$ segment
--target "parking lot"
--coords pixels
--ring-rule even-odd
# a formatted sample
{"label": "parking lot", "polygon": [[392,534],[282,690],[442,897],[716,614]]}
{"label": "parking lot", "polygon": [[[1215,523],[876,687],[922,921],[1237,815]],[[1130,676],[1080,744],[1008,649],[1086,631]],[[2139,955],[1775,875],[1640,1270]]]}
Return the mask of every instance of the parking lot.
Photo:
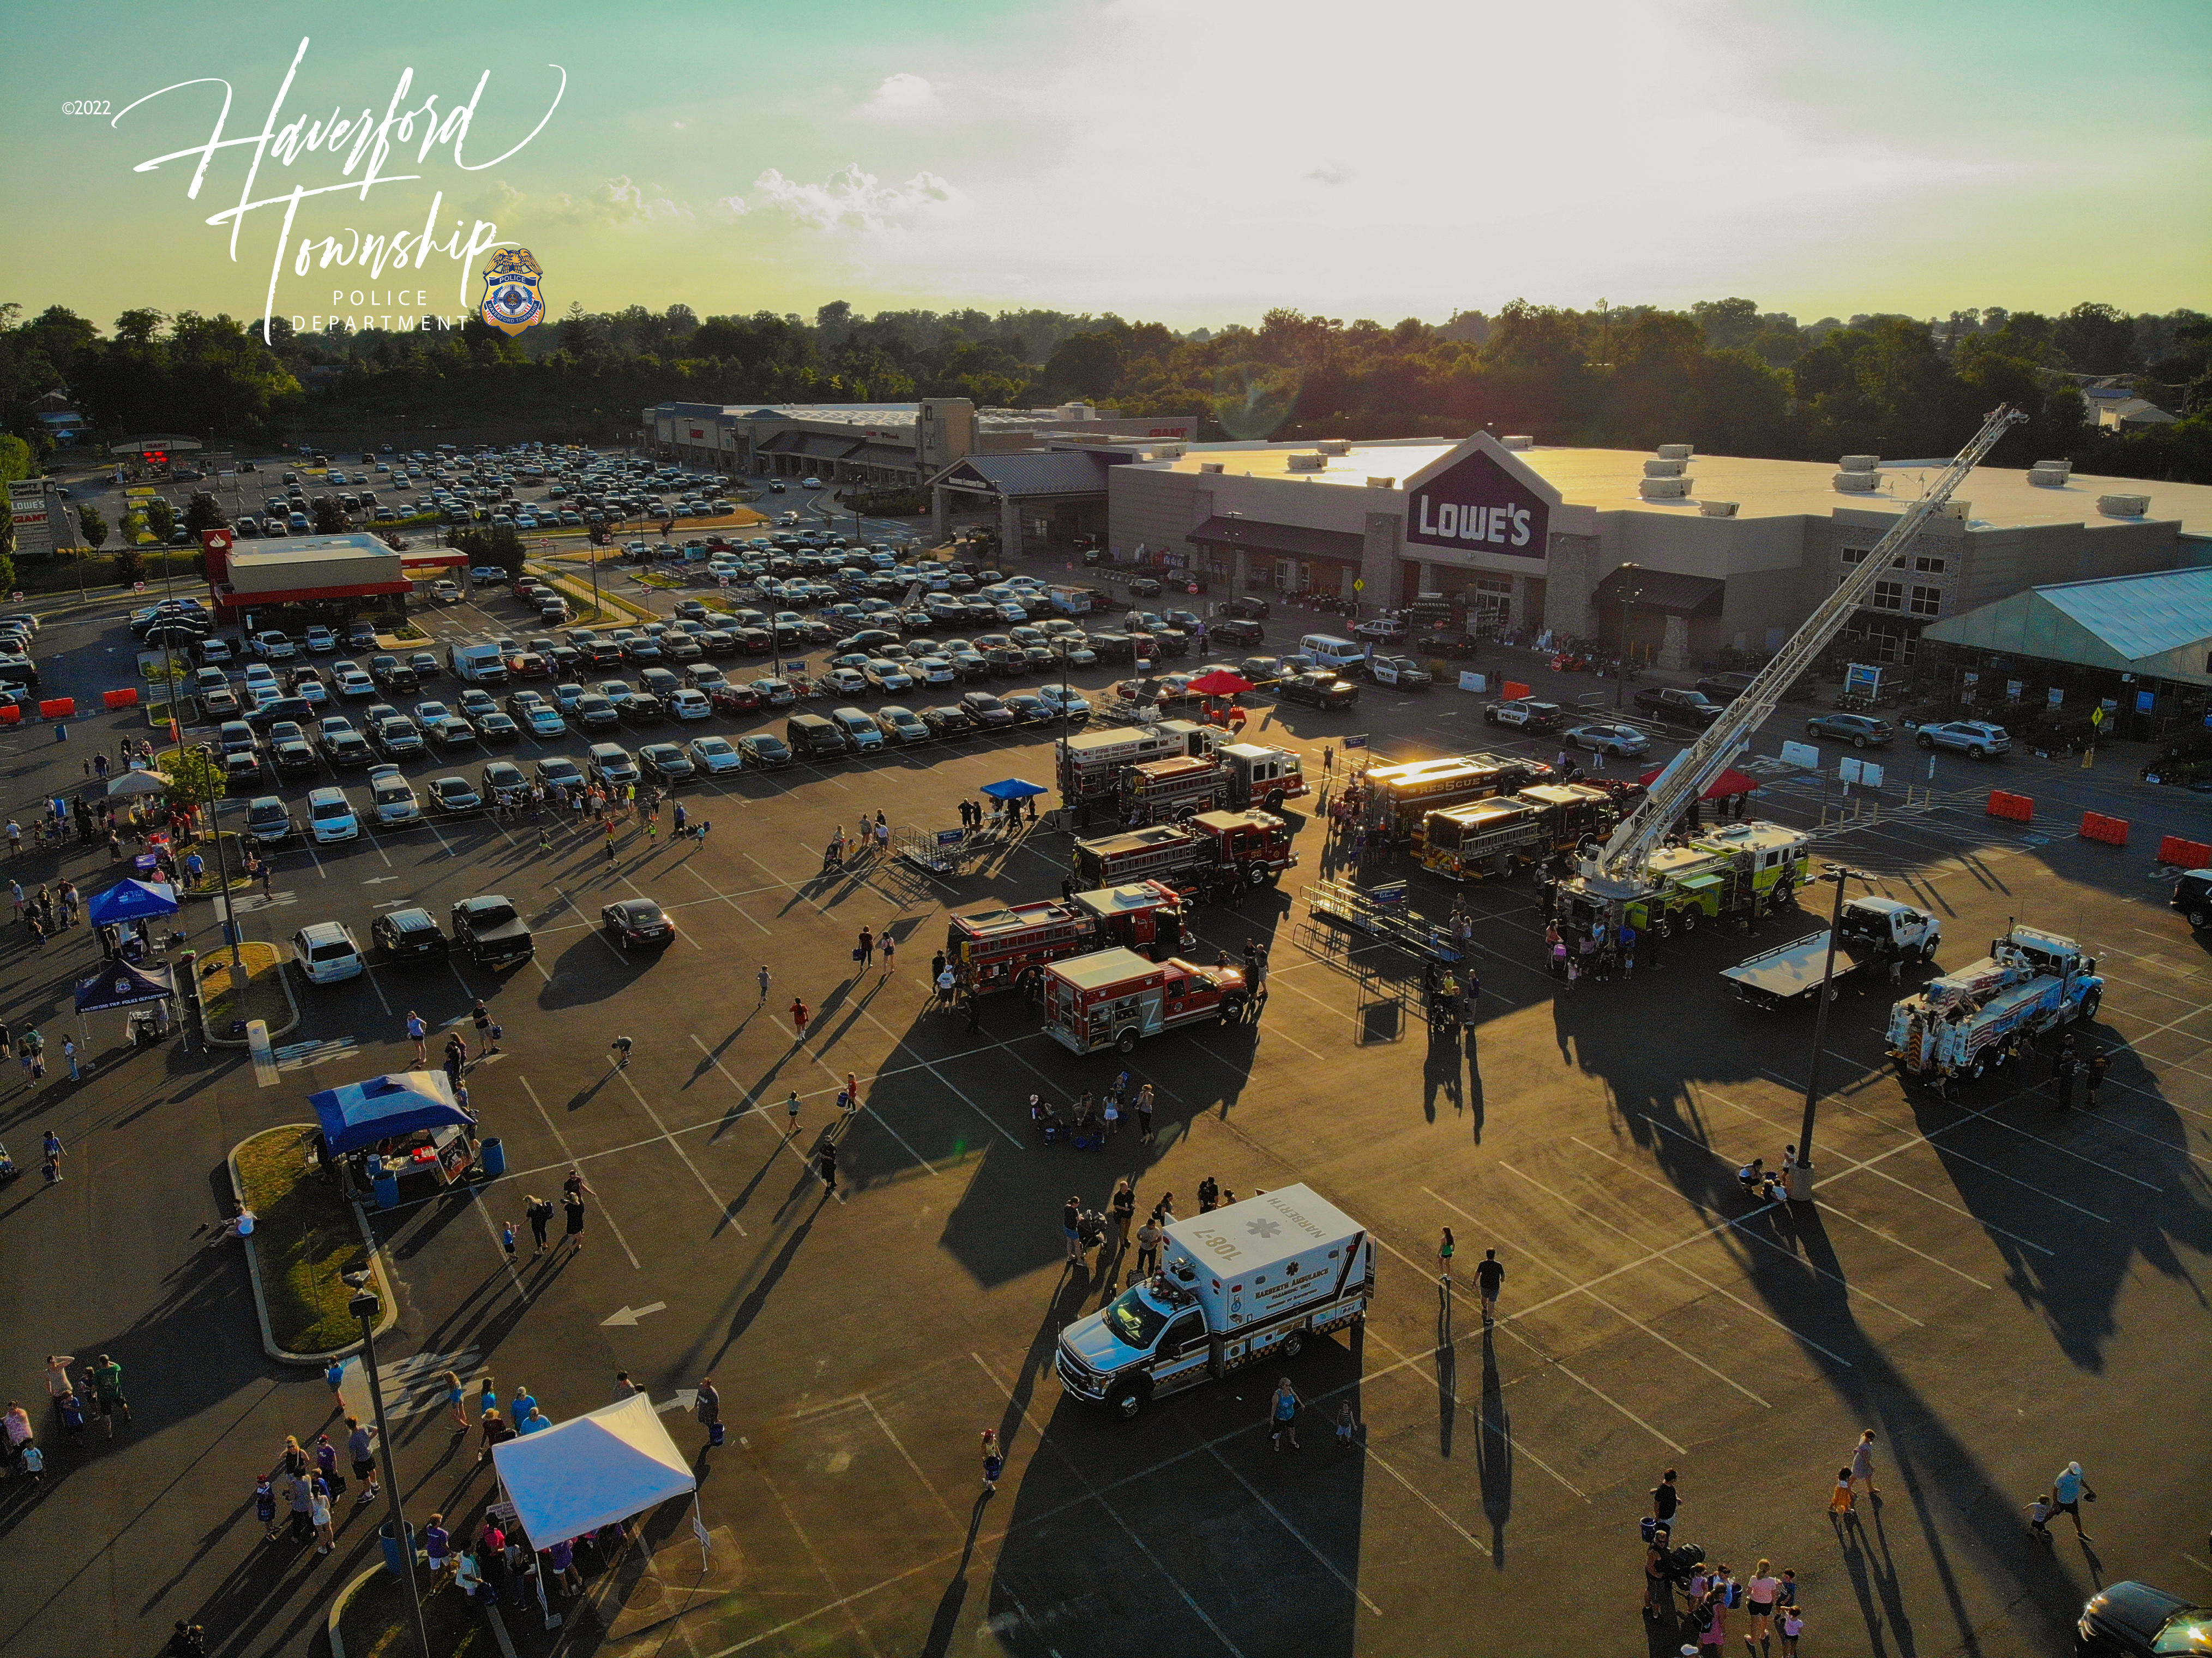
{"label": "parking lot", "polygon": [[[1044,824],[986,844],[955,877],[873,856],[825,870],[823,843],[866,815],[933,832],[988,780],[1053,778],[1050,727],[683,786],[703,841],[618,830],[473,817],[278,853],[269,892],[238,902],[250,937],[337,920],[365,941],[379,913],[501,892],[532,921],[535,960],[496,974],[460,959],[308,987],[266,1089],[236,1060],[104,1053],[89,1083],[17,1092],[5,1109],[16,1153],[51,1119],[77,1150],[61,1192],[19,1184],[0,1212],[19,1268],[1,1293],[18,1376],[51,1345],[117,1352],[134,1370],[138,1438],[64,1455],[52,1490],[4,1521],[31,1583],[0,1649],[27,1651],[64,1617],[142,1647],[174,1616],[205,1617],[226,1653],[306,1650],[334,1568],[270,1564],[253,1526],[233,1523],[246,1472],[327,1412],[319,1380],[262,1360],[238,1262],[194,1249],[223,1150],[258,1127],[305,1119],[305,1092],[411,1063],[405,1017],[464,1031],[481,996],[506,1034],[467,1073],[472,1104],[507,1151],[505,1180],[375,1215],[403,1298],[386,1351],[410,1507],[463,1511],[489,1491],[409,1378],[450,1365],[529,1387],[557,1419],[604,1403],[618,1370],[665,1401],[714,1376],[732,1439],[699,1460],[705,1520],[738,1562],[732,1591],[635,1637],[572,1619],[566,1645],[605,1650],[1102,1653],[1676,1650],[1674,1633],[1642,1619],[1638,1520],[1662,1468],[1682,1470],[1682,1538],[1746,1573],[1760,1555],[1795,1569],[1817,1652],[2051,1652],[2094,1583],[2130,1576],[2205,1595],[2206,1444],[2144,1421],[2205,1414],[2212,970],[2148,865],[2160,833],[2203,832],[2197,798],[2018,759],[2002,775],[2043,803],[2029,827],[1986,817],[1987,767],[1896,753],[1890,786],[1856,798],[1779,763],[1780,719],[1748,757],[1763,814],[1814,831],[1816,851],[1942,914],[1947,966],[1969,960],[2013,918],[2080,937],[2110,980],[2095,1031],[2117,1054],[2100,1110],[2059,1115],[2043,1068],[1952,1102],[1902,1088],[1881,1057],[1887,993],[1845,993],[1826,1031],[1814,1205],[1754,1203],[1734,1171],[1798,1138],[1810,1016],[1759,1016],[1726,999],[1717,969],[1817,925],[1813,914],[1674,943],[1627,980],[1566,991],[1541,965],[1541,919],[1526,880],[1459,888],[1413,872],[1414,907],[1475,911],[1479,1014],[1463,1037],[1429,1036],[1412,963],[1315,925],[1300,895],[1350,856],[1297,802],[1299,866],[1282,885],[1198,912],[1195,956],[1271,939],[1269,996],[1259,1019],[1156,1037],[1130,1063],[1161,1095],[1158,1142],[1083,1154],[1035,1138],[1026,1101],[1103,1087],[1121,1061],[1069,1059],[1011,994],[985,1002],[979,1028],[932,1008],[927,966],[950,907],[1056,893],[1069,840]],[[1109,1295],[1119,1261],[1065,1266],[1058,1211],[1071,1192],[1096,1207],[1121,1175],[1188,1215],[1201,1177],[1240,1194],[1304,1181],[1375,1231],[1384,1254],[1371,1317],[1285,1367],[1307,1404],[1297,1454],[1270,1452],[1262,1418],[1276,1372],[1236,1376],[1119,1424],[1064,1400],[1050,1368],[1057,1329]],[[1252,703],[1255,739],[1321,755],[1357,732],[1384,759],[1485,748],[1552,757],[1556,741],[1482,726],[1474,696],[1367,689],[1349,711]],[[496,1230],[575,1167],[593,1190],[585,1250],[507,1264]],[[2100,1491],[2091,1546],[2028,1539],[2020,1508],[2074,1456]],[[46,1020],[85,945],[8,953],[10,1003]],[[1884,1501],[1839,1531],[1825,1513],[1836,1466],[1873,1426]],[[489,592],[422,617],[442,643],[524,629],[519,601]],[[78,756],[33,729],[7,741],[18,797],[66,786]],[[598,926],[604,904],[653,897],[678,927],[664,950],[623,951]],[[127,644],[112,616],[55,635],[80,698]],[[2073,839],[2065,816],[2093,804],[2135,820],[2130,850]],[[1471,1265],[1494,1247],[1509,1272],[1494,1326],[1470,1298]],[[979,1498],[977,1438],[988,1425],[1010,1448],[1000,1494]],[[143,1259],[86,1274],[91,1239],[143,1236]],[[1496,664],[1569,701],[1590,682],[1549,678],[1522,655]],[[356,1517],[341,1540],[347,1575],[374,1558],[371,1527]],[[860,927],[897,941],[896,965],[852,959]],[[1325,1426],[1346,1401],[1364,1426],[1346,1453]],[[839,1147],[834,1192],[809,1164],[825,1135]],[[782,726],[766,714],[712,721],[720,735]],[[865,1108],[840,1121],[834,1100],[849,1071]],[[1456,1234],[1454,1284],[1438,1285],[1437,1242]],[[94,719],[72,738],[110,745],[125,727]],[[582,754],[577,732],[512,752]]]}

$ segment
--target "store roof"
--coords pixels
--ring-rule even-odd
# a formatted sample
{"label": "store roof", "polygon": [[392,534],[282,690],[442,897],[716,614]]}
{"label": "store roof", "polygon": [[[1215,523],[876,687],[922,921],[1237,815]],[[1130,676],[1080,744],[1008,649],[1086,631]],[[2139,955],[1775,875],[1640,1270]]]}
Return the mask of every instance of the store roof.
{"label": "store roof", "polygon": [[1363,537],[1348,532],[1277,523],[1243,516],[1214,516],[1188,532],[1188,538],[1194,542],[1285,554],[1298,557],[1324,557],[1356,562],[1363,558],[1365,544]]}
{"label": "store roof", "polygon": [[2212,567],[2197,567],[2137,575],[2036,587],[1927,627],[1923,638],[1971,648],[1995,651],[2043,660],[2119,671],[2199,685],[2212,684]]}
{"label": "store roof", "polygon": [[[1603,511],[1633,511],[1698,517],[1702,501],[1737,502],[1737,517],[1830,516],[1841,509],[1879,517],[1904,513],[1945,464],[1942,459],[1891,463],[1878,469],[1882,488],[1870,494],[1844,494],[1832,487],[1838,461],[1791,460],[1697,454],[1684,469],[1692,483],[1688,499],[1647,501],[1638,494],[1651,452],[1538,446],[1512,453],[1559,490],[1564,502]],[[2093,529],[2118,524],[2179,521],[2184,534],[2212,536],[2212,486],[2075,474],[2061,488],[2030,484],[2023,469],[1984,467],[1976,469],[1954,495],[1969,505],[1971,528],[2008,528],[2038,525],[2085,524]],[[1216,465],[1226,474],[1363,488],[1374,479],[1389,479],[1392,489],[1456,446],[1439,438],[1351,444],[1343,454],[1325,454],[1292,471],[1291,456],[1315,456],[1315,444],[1190,445],[1178,459],[1137,464],[1146,470],[1193,473]],[[2099,496],[2148,495],[2151,511],[2142,519],[2110,518],[2097,511]]]}
{"label": "store roof", "polygon": [[1109,468],[1102,459],[1086,452],[1054,451],[1047,452],[968,456],[931,482],[989,488],[1000,495],[1017,498],[1103,493]]}
{"label": "store roof", "polygon": [[1722,615],[1725,583],[1723,580],[1623,564],[1601,580],[1592,595],[1591,603],[1602,610],[1623,606],[1685,616]]}

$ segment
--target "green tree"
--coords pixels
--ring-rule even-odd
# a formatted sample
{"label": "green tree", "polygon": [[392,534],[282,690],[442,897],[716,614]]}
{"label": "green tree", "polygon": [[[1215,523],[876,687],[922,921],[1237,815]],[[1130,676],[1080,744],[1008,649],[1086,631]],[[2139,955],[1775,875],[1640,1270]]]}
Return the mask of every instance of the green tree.
{"label": "green tree", "polygon": [[155,762],[166,781],[169,798],[179,805],[195,811],[222,798],[228,789],[224,771],[204,746],[191,744],[161,752]]}
{"label": "green tree", "polygon": [[2057,319],[2052,327],[2052,344],[2067,363],[2078,372],[2101,374],[2130,373],[2141,366],[2133,320],[2124,313],[2109,305],[2084,301]]}
{"label": "green tree", "polygon": [[97,507],[88,502],[78,507],[77,513],[82,535],[86,544],[95,550],[105,544],[112,535],[111,526]]}
{"label": "green tree", "polygon": [[1702,329],[1706,343],[1715,350],[1751,346],[1761,331],[1762,319],[1756,302],[1747,299],[1731,298],[1716,301],[1698,301],[1691,307],[1691,315]]}
{"label": "green tree", "polygon": [[165,498],[155,496],[147,501],[145,512],[148,526],[159,542],[167,544],[176,527],[177,519],[173,506]]}
{"label": "green tree", "polygon": [[211,495],[196,494],[188,503],[184,518],[185,526],[197,537],[204,531],[226,525],[230,522],[217,501]]}
{"label": "green tree", "polygon": [[119,551],[114,561],[114,572],[117,581],[125,585],[134,584],[145,579],[147,569],[146,561],[143,554],[134,548],[125,548]]}
{"label": "green tree", "polygon": [[27,478],[30,475],[32,457],[29,445],[21,438],[9,434],[0,434],[0,483]]}
{"label": "green tree", "polygon": [[314,509],[313,530],[315,534],[325,535],[343,533],[352,527],[347,514],[335,501],[326,500]]}

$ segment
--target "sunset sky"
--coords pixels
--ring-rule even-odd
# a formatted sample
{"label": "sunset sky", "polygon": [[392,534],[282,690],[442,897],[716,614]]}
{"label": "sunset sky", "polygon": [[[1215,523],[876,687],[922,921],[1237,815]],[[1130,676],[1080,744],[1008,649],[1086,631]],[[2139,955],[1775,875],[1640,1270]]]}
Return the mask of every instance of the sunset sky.
{"label": "sunset sky", "polygon": [[[1193,0],[994,0],[799,6],[725,3],[507,8],[213,3],[28,8],[12,19],[1,113],[11,217],[0,300],[68,306],[106,325],[128,306],[262,315],[286,208],[250,212],[236,236],[204,221],[240,202],[252,148],[217,151],[193,200],[194,155],[137,173],[141,161],[208,143],[229,82],[228,137],[258,134],[303,38],[310,43],[276,121],[382,118],[404,71],[442,115],[491,76],[460,145],[392,142],[374,191],[303,199],[289,242],[419,234],[441,191],[440,241],[486,222],[539,259],[553,310],[687,302],[700,313],[811,311],[834,297],[874,308],[1036,306],[1218,326],[1278,306],[1386,322],[1531,300],[1577,306],[1743,295],[1801,317],[1994,305],[2051,311],[2091,298],[2142,311],[2212,304],[2212,9],[2199,0],[2132,0],[2126,5],[1882,0],[1645,0],[1625,4]],[[459,313],[477,294],[443,251],[424,269],[281,270],[278,313],[330,313],[332,292],[429,295],[398,308]],[[349,133],[336,150],[263,160],[256,198],[360,180]],[[74,99],[106,100],[109,115],[64,113]]]}

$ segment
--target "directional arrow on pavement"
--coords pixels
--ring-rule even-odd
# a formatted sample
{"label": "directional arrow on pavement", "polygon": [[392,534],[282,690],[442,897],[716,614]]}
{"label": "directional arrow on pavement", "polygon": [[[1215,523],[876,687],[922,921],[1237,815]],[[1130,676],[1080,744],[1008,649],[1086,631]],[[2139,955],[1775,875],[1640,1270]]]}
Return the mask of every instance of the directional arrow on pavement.
{"label": "directional arrow on pavement", "polygon": [[657,1302],[634,1309],[626,1305],[602,1322],[602,1327],[629,1327],[636,1325],[641,1317],[665,1309],[666,1303]]}
{"label": "directional arrow on pavement", "polygon": [[697,1391],[693,1389],[679,1389],[669,1399],[657,1403],[654,1407],[656,1413],[665,1414],[672,1412],[690,1413],[696,1405],[698,1397]]}

